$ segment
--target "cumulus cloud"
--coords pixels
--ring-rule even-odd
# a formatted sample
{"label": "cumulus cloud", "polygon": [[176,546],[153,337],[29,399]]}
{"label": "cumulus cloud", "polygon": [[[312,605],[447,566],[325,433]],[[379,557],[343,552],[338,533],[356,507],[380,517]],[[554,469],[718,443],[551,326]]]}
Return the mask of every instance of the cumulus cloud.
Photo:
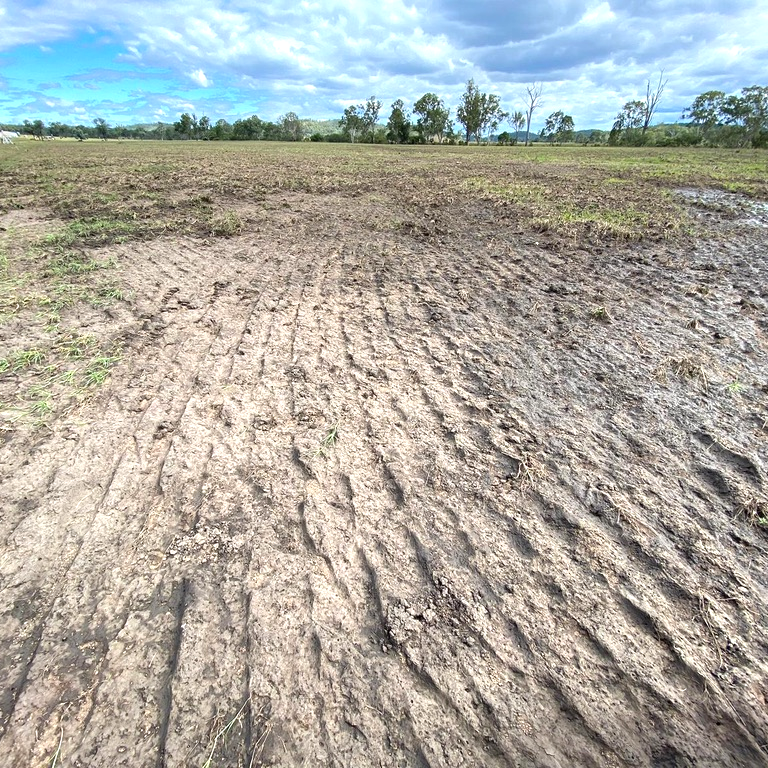
{"label": "cumulus cloud", "polygon": [[196,83],[203,88],[207,88],[213,84],[206,75],[202,69],[198,69],[191,72],[189,76],[192,81]]}
{"label": "cumulus cloud", "polygon": [[111,85],[114,119],[135,109],[134,119],[152,119],[158,109],[174,110],[173,104],[160,104],[161,93],[145,94],[141,99],[120,85],[124,80],[150,79],[202,113],[230,118],[256,111],[269,119],[289,110],[317,117],[338,116],[340,103],[356,103],[375,93],[387,106],[397,97],[412,102],[427,90],[437,92],[455,107],[468,77],[499,94],[506,109],[520,108],[526,82],[543,81],[546,113],[560,108],[573,113],[578,128],[609,123],[624,102],[643,93],[646,79],[664,69],[670,81],[659,116],[674,118],[701,91],[715,87],[729,92],[766,79],[768,13],[763,0],[541,0],[534,4],[510,4],[508,0],[360,0],[354,4],[337,0],[280,0],[256,5],[245,0],[163,0],[161,16],[157,4],[142,0],[116,0],[105,6],[61,0],[41,0],[32,6],[24,0],[8,0],[0,29],[0,51],[12,53],[21,45],[50,49],[88,29],[120,48],[118,69],[101,60],[88,71],[63,72],[57,79],[72,85]]}

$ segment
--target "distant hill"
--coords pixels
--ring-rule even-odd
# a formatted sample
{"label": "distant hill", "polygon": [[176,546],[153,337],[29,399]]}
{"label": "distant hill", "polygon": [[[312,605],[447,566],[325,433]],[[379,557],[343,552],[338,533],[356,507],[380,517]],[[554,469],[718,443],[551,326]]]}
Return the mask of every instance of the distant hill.
{"label": "distant hill", "polygon": [[582,137],[587,140],[588,140],[595,135],[595,138],[602,136],[609,132],[602,129],[589,128],[591,129],[586,129],[578,130],[574,132],[574,137]]}
{"label": "distant hill", "polygon": [[305,135],[311,135],[317,133],[321,135],[326,136],[340,131],[339,120],[325,120],[303,119],[299,122],[301,122]]}
{"label": "distant hill", "polygon": [[[586,143],[590,141],[605,141],[609,132],[599,129],[589,129],[579,130],[574,132],[573,142],[578,143]],[[529,143],[547,143],[541,138],[540,133],[532,128],[529,137]],[[507,132],[514,138],[516,134],[518,144],[524,144],[526,139],[526,132],[523,130],[516,133],[511,131]],[[498,142],[498,135],[490,137],[491,142]]]}

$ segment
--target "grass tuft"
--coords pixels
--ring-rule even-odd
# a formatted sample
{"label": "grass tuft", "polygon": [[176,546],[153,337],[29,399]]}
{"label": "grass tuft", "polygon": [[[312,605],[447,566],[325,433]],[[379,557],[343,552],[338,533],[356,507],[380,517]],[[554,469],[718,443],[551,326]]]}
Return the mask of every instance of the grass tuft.
{"label": "grass tuft", "polygon": [[89,256],[81,251],[65,250],[57,253],[49,262],[43,274],[49,276],[61,277],[65,276],[85,274],[99,270],[115,267],[114,259],[99,260]]}
{"label": "grass tuft", "polygon": [[88,334],[81,335],[69,334],[62,339],[59,345],[60,349],[66,358],[71,359],[80,359],[85,357],[87,352],[95,346],[97,342],[96,337]]}
{"label": "grass tuft", "polygon": [[212,217],[210,225],[210,231],[212,235],[217,236],[230,237],[241,233],[245,227],[240,215],[233,211],[226,212]]}
{"label": "grass tuft", "polygon": [[746,520],[749,524],[764,530],[768,530],[768,501],[758,498],[754,496],[750,496],[743,501],[737,511],[737,516],[741,517]]}
{"label": "grass tuft", "polygon": [[590,312],[590,318],[603,322],[608,323],[612,322],[613,319],[609,312],[607,308],[603,306],[593,308]]}
{"label": "grass tuft", "polygon": [[62,744],[63,740],[63,728],[61,728],[60,736],[57,748],[52,758],[49,768],[56,768],[61,751]]}
{"label": "grass tuft", "polygon": [[17,373],[23,370],[40,364],[46,359],[46,355],[45,351],[38,348],[31,348],[33,349],[21,350],[12,353],[8,356],[0,359],[0,373],[10,372]]}
{"label": "grass tuft", "polygon": [[128,222],[97,217],[92,219],[86,218],[76,220],[69,223],[60,231],[47,235],[42,239],[41,244],[48,247],[65,248],[80,244],[99,245],[124,242],[134,233],[135,225]]}
{"label": "grass tuft", "polygon": [[111,356],[102,356],[93,358],[86,367],[84,373],[84,377],[85,385],[89,387],[98,386],[102,384],[108,378],[110,369],[120,361],[121,355],[113,355]]}
{"label": "grass tuft", "polygon": [[212,768],[214,755],[220,739],[225,739],[227,735],[234,727],[241,717],[244,711],[251,701],[249,697],[243,704],[236,714],[232,719],[216,732],[211,742],[211,748],[207,759],[203,764],[202,768]]}
{"label": "grass tuft", "polygon": [[315,458],[320,456],[327,457],[330,450],[334,448],[338,438],[339,424],[337,421],[329,429],[323,438],[319,447],[313,456]]}

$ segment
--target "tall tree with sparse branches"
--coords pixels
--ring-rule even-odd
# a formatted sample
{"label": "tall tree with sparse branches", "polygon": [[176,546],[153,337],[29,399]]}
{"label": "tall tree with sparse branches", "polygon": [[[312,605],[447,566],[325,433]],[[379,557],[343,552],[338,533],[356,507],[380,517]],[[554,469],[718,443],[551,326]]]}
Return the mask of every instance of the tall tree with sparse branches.
{"label": "tall tree with sparse branches", "polygon": [[375,135],[376,125],[382,104],[375,96],[371,96],[366,102],[363,113],[363,127],[364,133],[370,134],[370,142],[373,143]]}
{"label": "tall tree with sparse branches", "polygon": [[653,90],[652,89],[650,77],[647,82],[644,120],[642,128],[642,134],[645,134],[656,111],[660,100],[668,81],[664,77],[664,71],[661,70],[657,84]]}
{"label": "tall tree with sparse branches", "polygon": [[573,138],[574,130],[574,122],[572,116],[564,114],[562,111],[557,111],[548,117],[541,132],[541,136],[549,141],[554,141],[560,143],[565,141],[569,141]]}
{"label": "tall tree with sparse branches", "polygon": [[517,110],[509,116],[509,123],[513,126],[515,131],[513,143],[517,143],[519,133],[525,125],[525,115],[521,111]]}
{"label": "tall tree with sparse branches", "polygon": [[284,138],[289,141],[301,141],[303,138],[303,127],[299,117],[295,112],[289,112],[279,118],[279,123],[281,127]]}
{"label": "tall tree with sparse branches", "polygon": [[457,109],[457,118],[460,124],[464,126],[465,134],[465,143],[469,144],[470,138],[473,135],[478,136],[480,131],[482,107],[482,95],[472,79],[467,82],[466,88],[459,105]]}
{"label": "tall tree with sparse branches", "polygon": [[501,108],[498,95],[481,92],[475,84],[472,78],[467,83],[466,89],[457,111],[457,119],[465,127],[465,143],[469,143],[471,135],[475,137],[476,143],[480,143],[483,132],[487,130],[493,130],[509,116]]}
{"label": "tall tree with sparse branches", "polygon": [[529,146],[530,126],[533,113],[541,104],[541,98],[543,90],[543,84],[538,82],[526,86],[526,135],[525,146]]}

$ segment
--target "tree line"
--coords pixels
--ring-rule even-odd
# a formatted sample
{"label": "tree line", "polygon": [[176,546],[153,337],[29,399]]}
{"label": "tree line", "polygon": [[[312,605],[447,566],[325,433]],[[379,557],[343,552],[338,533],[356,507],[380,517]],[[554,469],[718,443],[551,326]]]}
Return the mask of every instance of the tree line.
{"label": "tree line", "polygon": [[[734,94],[713,90],[698,95],[680,118],[689,122],[652,126],[667,83],[663,71],[655,84],[647,80],[645,98],[626,102],[617,115],[610,131],[576,132],[573,117],[558,109],[545,119],[543,128],[533,136],[530,129],[533,117],[542,105],[542,83],[527,85],[521,109],[503,110],[499,95],[483,92],[470,78],[452,117],[451,110],[437,93],[427,92],[408,108],[402,98],[394,101],[383,125],[382,102],[373,95],[363,103],[347,106],[331,133],[311,129],[318,121],[302,120],[292,111],[273,122],[263,120],[256,115],[230,122],[220,119],[214,122],[208,116],[183,113],[176,122],[131,127],[111,126],[102,118],[95,118],[91,124],[73,126],[55,121],[46,127],[40,119],[3,127],[40,139],[71,137],[79,140],[120,138],[137,139],[234,141],[315,141],[385,143],[399,144],[495,142],[502,145],[540,141],[564,143],[571,141],[634,146],[650,145],[747,147],[768,147],[768,86],[749,86]],[[499,131],[506,124],[512,129]]]}
{"label": "tree line", "polygon": [[[386,126],[379,125],[382,103],[373,95],[365,103],[347,107],[332,133],[307,130],[307,123],[314,122],[300,119],[296,113],[290,111],[274,122],[263,120],[256,115],[230,122],[220,119],[214,122],[206,115],[183,113],[173,124],[159,123],[153,126],[112,127],[102,118],[95,119],[92,125],[70,126],[56,121],[46,127],[42,120],[24,121],[24,125],[7,127],[38,139],[71,137],[83,140],[90,138],[118,138],[180,140],[246,141],[255,140],[394,143],[478,143],[496,138],[491,134],[505,121],[515,128],[514,134],[504,130],[497,138],[503,145],[516,143],[520,132],[526,127],[525,144],[531,142],[530,125],[533,114],[540,104],[542,87],[539,83],[528,87],[525,111],[506,112],[502,108],[498,95],[481,91],[470,79],[456,111],[455,120],[451,119],[451,111],[437,94],[429,92],[416,101],[410,111],[401,98],[393,102]],[[569,141],[573,131],[573,118],[557,111],[548,118],[538,138],[559,141]]]}
{"label": "tree line", "polygon": [[[508,112],[503,109],[498,95],[484,92],[470,79],[456,109],[455,121],[451,117],[451,111],[437,94],[429,91],[419,98],[409,111],[401,98],[393,102],[385,128],[377,126],[382,103],[373,95],[364,104],[352,105],[346,108],[339,122],[342,136],[353,143],[358,140],[371,142],[403,144],[410,143],[480,143],[494,138],[502,144],[515,144],[522,130],[526,127],[525,144],[530,142],[530,125],[533,114],[541,102],[542,84],[528,85],[525,112],[519,110]],[[564,141],[569,139],[573,132],[573,118],[560,112],[550,115],[539,137],[549,140]],[[494,137],[495,130],[506,121],[514,128],[514,134],[505,131]]]}
{"label": "tree line", "polygon": [[660,136],[649,130],[651,122],[667,83],[662,72],[655,86],[647,82],[645,99],[628,101],[617,115],[608,137],[608,143],[612,145],[642,146],[648,144],[686,146],[751,147],[768,148],[768,86],[743,87],[739,93],[727,95],[722,91],[708,91],[696,97],[690,107],[686,108],[680,118],[689,122],[669,128]]}

